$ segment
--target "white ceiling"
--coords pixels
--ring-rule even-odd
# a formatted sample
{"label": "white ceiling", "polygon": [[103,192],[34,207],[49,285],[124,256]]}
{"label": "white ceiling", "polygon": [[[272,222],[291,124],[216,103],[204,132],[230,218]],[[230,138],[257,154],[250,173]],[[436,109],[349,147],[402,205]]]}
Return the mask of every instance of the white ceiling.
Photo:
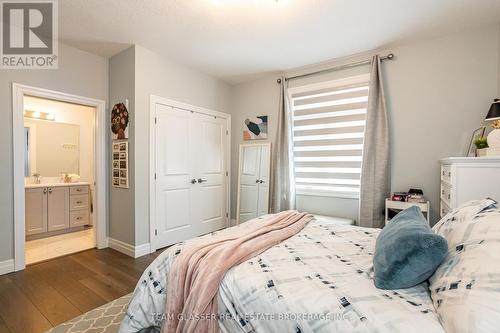
{"label": "white ceiling", "polygon": [[138,44],[164,55],[171,59],[225,80],[230,83],[240,82],[259,73],[280,71],[409,41],[435,37],[500,21],[500,0],[277,0],[60,0],[59,5],[60,38],[63,42],[97,54],[110,57],[131,44]]}

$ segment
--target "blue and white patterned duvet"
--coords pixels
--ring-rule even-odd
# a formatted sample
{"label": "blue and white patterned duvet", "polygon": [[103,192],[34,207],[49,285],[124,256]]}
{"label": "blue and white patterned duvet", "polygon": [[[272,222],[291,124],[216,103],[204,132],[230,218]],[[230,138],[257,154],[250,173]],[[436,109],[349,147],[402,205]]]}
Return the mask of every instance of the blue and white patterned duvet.
{"label": "blue and white patterned duvet", "polygon": [[[220,332],[421,332],[432,333],[444,332],[436,315],[426,283],[404,290],[389,291],[377,289],[374,285],[372,259],[375,242],[380,230],[313,221],[298,234],[228,271],[219,288],[218,300]],[[142,329],[161,325],[165,309],[167,275],[172,262],[186,244],[182,243],[173,246],[160,255],[145,271],[139,282],[120,328],[120,332],[136,332]],[[257,219],[236,227],[226,229],[220,233],[230,233],[236,228],[246,228],[251,223],[263,223]],[[198,238],[187,242],[197,242]]]}

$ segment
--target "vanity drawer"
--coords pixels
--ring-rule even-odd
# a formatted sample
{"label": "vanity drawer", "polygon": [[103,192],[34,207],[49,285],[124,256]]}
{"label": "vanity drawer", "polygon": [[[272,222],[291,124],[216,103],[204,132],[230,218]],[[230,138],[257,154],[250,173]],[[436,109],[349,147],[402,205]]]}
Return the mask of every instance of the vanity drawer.
{"label": "vanity drawer", "polygon": [[452,187],[449,185],[443,182],[441,182],[441,200],[443,201],[449,206],[451,202],[452,194]]}
{"label": "vanity drawer", "polygon": [[70,212],[70,227],[75,227],[79,226],[88,225],[89,223],[89,215],[88,210],[77,210],[79,211],[74,211]]}
{"label": "vanity drawer", "polygon": [[88,194],[83,194],[79,195],[71,195],[70,198],[70,210],[72,211],[79,210],[88,209],[89,205],[89,198]]}
{"label": "vanity drawer", "polygon": [[441,170],[441,180],[447,182],[447,183],[451,183],[452,176],[451,165],[442,165]]}
{"label": "vanity drawer", "polygon": [[73,195],[84,194],[88,193],[88,185],[82,185],[80,186],[70,186],[70,194]]}

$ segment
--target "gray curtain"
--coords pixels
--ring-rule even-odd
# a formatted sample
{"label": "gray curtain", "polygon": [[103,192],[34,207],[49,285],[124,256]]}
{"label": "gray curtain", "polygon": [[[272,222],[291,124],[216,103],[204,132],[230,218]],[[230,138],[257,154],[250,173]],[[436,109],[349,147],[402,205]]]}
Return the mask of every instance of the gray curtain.
{"label": "gray curtain", "polygon": [[277,213],[286,210],[295,209],[295,189],[292,136],[291,125],[291,116],[289,109],[288,97],[286,92],[287,84],[284,77],[281,77],[279,106],[277,124],[277,131],[272,150],[272,179],[270,191],[271,195],[270,208],[271,213]]}
{"label": "gray curtain", "polygon": [[389,197],[390,193],[390,156],[388,119],[384,94],[380,59],[378,55],[372,58],[372,63],[365,133],[363,148],[363,161],[361,175],[360,205],[359,226],[368,227],[380,228],[384,226],[384,220],[385,198]]}

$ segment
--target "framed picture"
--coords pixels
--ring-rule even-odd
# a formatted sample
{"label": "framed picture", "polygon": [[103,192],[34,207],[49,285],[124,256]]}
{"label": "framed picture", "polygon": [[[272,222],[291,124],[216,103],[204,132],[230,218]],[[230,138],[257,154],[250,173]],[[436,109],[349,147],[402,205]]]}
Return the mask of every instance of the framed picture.
{"label": "framed picture", "polygon": [[116,103],[113,107],[111,114],[111,129],[113,136],[113,140],[117,140],[128,139],[128,135],[129,113],[125,104],[123,103]]}
{"label": "framed picture", "polygon": [[112,186],[120,188],[129,188],[128,179],[128,142],[116,142],[112,143],[113,155],[113,171]]}
{"label": "framed picture", "polygon": [[484,136],[485,131],[485,127],[484,126],[474,130],[474,131],[471,138],[467,152],[467,157],[476,157],[476,147],[474,143],[474,141]]}
{"label": "framed picture", "polygon": [[263,116],[258,116],[254,118],[249,118],[245,119],[243,126],[244,126],[243,131],[243,140],[247,141],[250,140],[259,140],[268,138],[268,116],[267,115]]}

